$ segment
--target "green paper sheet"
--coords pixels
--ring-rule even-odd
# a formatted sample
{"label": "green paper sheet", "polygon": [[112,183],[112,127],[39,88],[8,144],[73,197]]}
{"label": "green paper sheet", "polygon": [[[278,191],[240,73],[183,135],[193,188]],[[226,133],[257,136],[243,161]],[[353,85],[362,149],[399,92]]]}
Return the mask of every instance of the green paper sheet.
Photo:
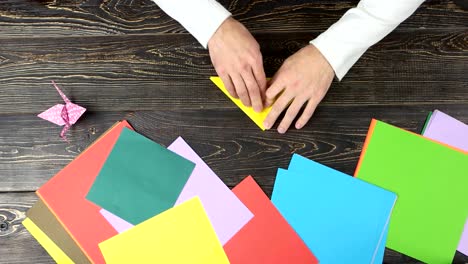
{"label": "green paper sheet", "polygon": [[399,198],[396,203],[390,223],[387,243],[387,247],[427,263],[451,263],[455,253],[468,213],[468,197],[467,193],[468,179],[468,156],[461,152],[415,134],[373,119],[367,139],[367,147],[363,152],[355,175],[361,179],[396,193]]}
{"label": "green paper sheet", "polygon": [[120,136],[90,190],[86,198],[101,207],[129,222],[136,225],[174,206],[177,199],[194,168],[194,163],[168,150],[162,146],[139,134],[129,129],[124,128]]}

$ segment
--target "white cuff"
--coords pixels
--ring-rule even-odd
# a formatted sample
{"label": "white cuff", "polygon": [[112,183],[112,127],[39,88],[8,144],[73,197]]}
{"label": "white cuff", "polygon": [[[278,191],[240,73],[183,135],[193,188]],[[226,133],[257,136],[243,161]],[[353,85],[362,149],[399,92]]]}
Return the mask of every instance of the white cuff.
{"label": "white cuff", "polygon": [[315,39],[310,42],[319,50],[328,61],[333,68],[338,79],[341,80],[367,49],[382,39],[399,25],[403,21],[413,13],[424,0],[395,0],[391,1],[361,0],[357,7],[351,9],[344,14],[343,17]]}
{"label": "white cuff", "polygon": [[176,20],[188,31],[206,48],[210,39],[219,27],[231,14],[231,13],[215,0],[153,0],[156,4],[170,16]]}
{"label": "white cuff", "polygon": [[347,55],[343,54],[343,52],[334,52],[340,49],[339,45],[332,45],[333,41],[328,40],[325,35],[321,34],[315,39],[309,42],[314,45],[322,54],[327,60],[333,69],[338,80],[341,81],[342,79],[353,65],[359,59],[360,55],[347,59]]}
{"label": "white cuff", "polygon": [[204,48],[207,48],[209,40],[210,40],[217,30],[226,19],[231,16],[231,13],[222,6],[222,5],[215,1],[211,4],[210,14],[200,17],[200,23],[193,27],[192,31],[189,30],[198,41],[202,44]]}
{"label": "white cuff", "polygon": [[352,8],[343,15],[343,17],[315,39],[310,42],[319,50],[328,61],[333,68],[338,79],[341,80],[368,48],[377,42],[391,31],[395,25],[387,25],[380,23],[371,15],[358,8]]}

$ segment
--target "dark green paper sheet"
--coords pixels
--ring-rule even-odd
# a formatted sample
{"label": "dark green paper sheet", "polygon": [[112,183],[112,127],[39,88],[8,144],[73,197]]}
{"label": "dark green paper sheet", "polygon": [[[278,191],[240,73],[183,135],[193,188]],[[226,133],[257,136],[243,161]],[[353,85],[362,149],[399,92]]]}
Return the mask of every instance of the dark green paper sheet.
{"label": "dark green paper sheet", "polygon": [[425,134],[424,133],[428,125],[433,113],[434,112],[430,111],[427,116],[425,122],[425,123],[421,132],[421,134]]}
{"label": "dark green paper sheet", "polygon": [[131,223],[136,225],[174,206],[177,199],[196,165],[192,162],[168,150],[162,146],[131,130],[124,128],[120,136],[86,197],[90,201]]}

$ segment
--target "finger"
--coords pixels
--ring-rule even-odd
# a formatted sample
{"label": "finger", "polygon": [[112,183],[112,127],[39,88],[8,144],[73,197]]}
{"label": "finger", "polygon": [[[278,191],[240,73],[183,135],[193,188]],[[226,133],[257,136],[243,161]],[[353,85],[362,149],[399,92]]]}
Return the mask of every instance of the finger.
{"label": "finger", "polygon": [[244,105],[250,107],[251,105],[250,98],[249,98],[247,89],[245,84],[244,81],[240,75],[235,75],[231,77],[236,90],[237,94]]}
{"label": "finger", "polygon": [[318,102],[314,100],[310,99],[300,118],[298,120],[295,125],[296,129],[300,129],[304,127],[307,122],[309,121],[315,110],[318,104]]}
{"label": "finger", "polygon": [[222,75],[220,75],[221,80],[222,80],[224,85],[226,89],[232,97],[237,98],[239,98],[232,82],[231,78],[226,74]]}
{"label": "finger", "polygon": [[289,107],[283,119],[278,127],[278,132],[282,134],[286,132],[290,126],[292,122],[296,117],[303,105],[304,105],[305,101],[296,97],[292,103]]}
{"label": "finger", "polygon": [[263,105],[260,93],[260,89],[251,70],[249,70],[244,74],[242,76],[243,80],[246,85],[250,100],[252,104],[254,111],[259,112],[261,112],[263,108]]}
{"label": "finger", "polygon": [[260,55],[256,62],[252,68],[255,78],[260,89],[261,97],[262,95],[262,100],[265,100],[266,98],[265,92],[266,90],[267,85],[267,81],[263,65],[263,62],[261,54]]}
{"label": "finger", "polygon": [[292,98],[292,96],[290,96],[285,91],[278,99],[273,105],[269,113],[264,121],[264,124],[265,128],[270,129],[273,125],[278,117],[283,111],[287,106]]}
{"label": "finger", "polygon": [[281,79],[275,75],[274,79],[271,84],[270,87],[267,88],[266,93],[266,105],[267,107],[272,105],[278,95],[284,90],[285,86]]}

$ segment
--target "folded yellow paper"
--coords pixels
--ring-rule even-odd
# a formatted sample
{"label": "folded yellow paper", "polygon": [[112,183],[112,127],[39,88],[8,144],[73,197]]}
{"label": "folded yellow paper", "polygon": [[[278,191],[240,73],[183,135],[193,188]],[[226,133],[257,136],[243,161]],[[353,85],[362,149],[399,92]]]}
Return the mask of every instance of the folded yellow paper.
{"label": "folded yellow paper", "polygon": [[25,218],[25,219],[22,223],[29,232],[48,253],[53,259],[56,263],[65,264],[75,264],[45,233],[29,218]]}
{"label": "folded yellow paper", "polygon": [[252,107],[248,107],[244,105],[243,104],[240,99],[235,99],[237,98],[232,97],[226,89],[220,77],[210,77],[210,80],[214,83],[215,83],[217,87],[237,105],[244,113],[248,116],[263,130],[265,130],[263,123],[271,109],[271,107],[265,108],[262,112],[258,113],[254,111]]}
{"label": "folded yellow paper", "polygon": [[195,197],[160,214],[126,231],[99,244],[99,246],[107,264],[134,263],[157,263],[228,264],[229,262],[220,242],[219,241],[199,198]]}

